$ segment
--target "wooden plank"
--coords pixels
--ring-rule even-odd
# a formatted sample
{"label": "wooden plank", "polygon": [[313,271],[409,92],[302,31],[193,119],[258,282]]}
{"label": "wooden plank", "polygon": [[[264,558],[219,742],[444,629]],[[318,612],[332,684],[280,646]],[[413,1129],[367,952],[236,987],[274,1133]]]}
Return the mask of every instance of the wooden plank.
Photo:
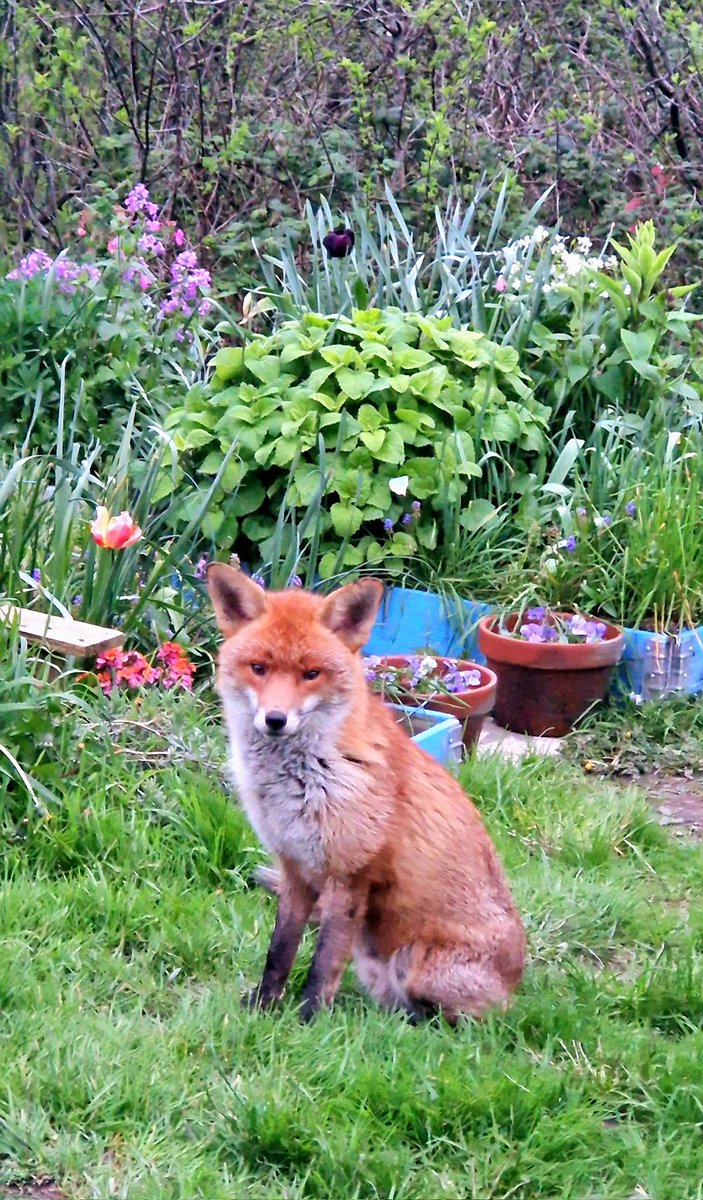
{"label": "wooden plank", "polygon": [[29,641],[41,643],[61,653],[78,657],[93,657],[108,649],[122,646],[126,636],[120,631],[62,617],[5,605],[0,607],[0,621],[19,620],[19,633]]}

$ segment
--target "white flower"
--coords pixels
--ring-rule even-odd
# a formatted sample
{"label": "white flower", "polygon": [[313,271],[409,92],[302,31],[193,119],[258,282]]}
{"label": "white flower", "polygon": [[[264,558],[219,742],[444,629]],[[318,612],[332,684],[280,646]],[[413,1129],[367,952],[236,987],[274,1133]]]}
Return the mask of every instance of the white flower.
{"label": "white flower", "polygon": [[407,494],[409,483],[409,475],[403,475],[389,480],[389,488],[396,496],[404,496]]}
{"label": "white flower", "polygon": [[579,274],[583,268],[583,260],[579,254],[567,251],[563,254],[562,259],[563,265],[567,275],[573,276]]}
{"label": "white flower", "polygon": [[533,239],[538,245],[549,238],[549,230],[542,225],[538,225],[533,232]]}
{"label": "white flower", "polygon": [[592,247],[592,240],[586,236],[581,236],[576,239],[576,245],[577,249],[580,254],[587,254]]}
{"label": "white flower", "polygon": [[423,678],[431,675],[437,668],[437,660],[430,656],[424,656],[420,661],[417,672],[419,676]]}

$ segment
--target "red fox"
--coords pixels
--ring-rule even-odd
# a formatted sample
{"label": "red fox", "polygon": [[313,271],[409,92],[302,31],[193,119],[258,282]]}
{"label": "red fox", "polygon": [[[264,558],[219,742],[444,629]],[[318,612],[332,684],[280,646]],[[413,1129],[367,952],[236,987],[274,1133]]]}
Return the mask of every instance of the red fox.
{"label": "red fox", "polygon": [[362,987],[383,1006],[405,1011],[413,1021],[439,1013],[454,1024],[461,1014],[479,1017],[492,1007],[505,1007],[524,973],[526,937],[495,850],[474,807],[454,778],[414,743],[367,684],[359,651],[370,634],[383,594],[382,582],[368,577],[322,597],[298,588],[269,594],[240,571],[221,563],[208,568],[207,583],[219,627],[226,639],[220,650],[217,682],[229,736],[234,782],[250,823],[263,844],[277,859],[278,912],[261,982],[244,1002],[266,1008],[282,998],[306,923],[314,912],[320,928],[300,1012],[305,1020],[334,1000],[345,966],[352,957]]}

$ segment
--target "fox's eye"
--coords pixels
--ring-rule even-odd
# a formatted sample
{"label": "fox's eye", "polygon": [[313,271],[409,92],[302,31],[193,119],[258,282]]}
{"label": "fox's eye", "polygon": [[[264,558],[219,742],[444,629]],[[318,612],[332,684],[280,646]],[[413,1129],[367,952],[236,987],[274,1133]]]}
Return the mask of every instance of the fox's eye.
{"label": "fox's eye", "polygon": [[266,668],[264,664],[256,662],[252,662],[250,665],[253,673],[258,676],[262,676],[266,674]]}
{"label": "fox's eye", "polygon": [[302,678],[306,681],[311,681],[316,679],[319,677],[320,673],[319,669],[310,669],[302,673]]}

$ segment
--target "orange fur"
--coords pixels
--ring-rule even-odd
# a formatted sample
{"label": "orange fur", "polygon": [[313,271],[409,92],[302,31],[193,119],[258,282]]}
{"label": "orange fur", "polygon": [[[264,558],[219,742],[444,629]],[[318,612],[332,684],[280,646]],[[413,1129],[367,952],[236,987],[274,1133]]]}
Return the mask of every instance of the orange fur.
{"label": "orange fur", "polygon": [[377,580],[362,580],[323,598],[298,589],[267,594],[238,571],[218,564],[208,571],[208,584],[219,624],[227,638],[220,651],[218,681],[229,732],[235,784],[253,827],[279,863],[279,910],[264,977],[251,1000],[263,1006],[274,1002],[283,992],[305,923],[314,911],[320,925],[317,947],[303,999],[304,1016],[333,1001],[344,966],[353,957],[361,983],[382,1005],[404,1009],[414,1018],[439,1010],[452,1022],[461,1014],[479,1016],[493,1006],[506,1006],[525,969],[525,935],[498,858],[476,810],[452,776],[414,744],[366,682],[358,650],[368,638],[383,592]]}

